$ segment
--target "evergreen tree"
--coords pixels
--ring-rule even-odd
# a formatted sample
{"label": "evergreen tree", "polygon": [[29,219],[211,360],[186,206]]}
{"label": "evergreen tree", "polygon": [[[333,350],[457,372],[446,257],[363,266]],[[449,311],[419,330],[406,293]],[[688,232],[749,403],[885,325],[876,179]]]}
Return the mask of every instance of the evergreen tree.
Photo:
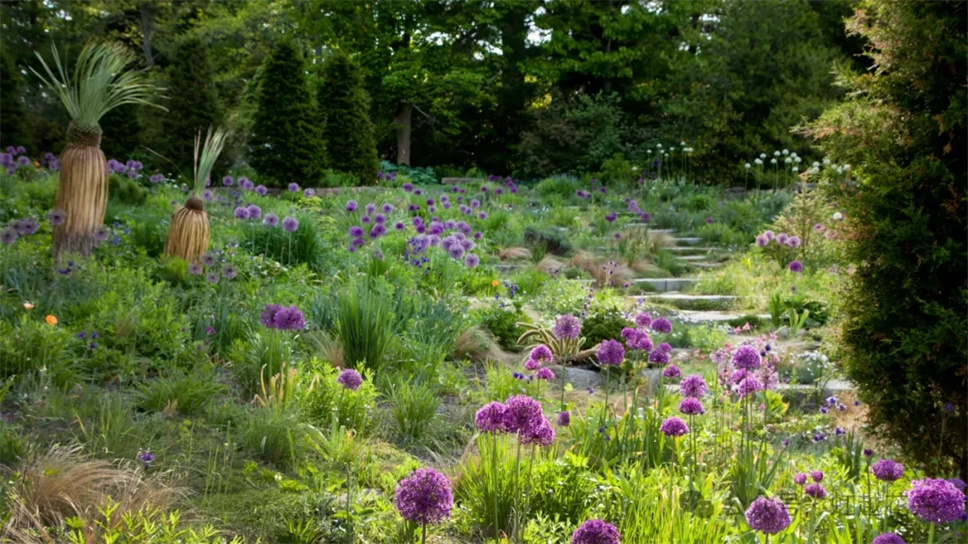
{"label": "evergreen tree", "polygon": [[0,53],[0,149],[4,149],[8,146],[25,146],[31,154],[37,151],[32,148],[28,130],[26,114],[23,102],[23,82],[12,61],[8,55]]}
{"label": "evergreen tree", "polygon": [[136,104],[126,104],[113,109],[106,114],[100,122],[103,129],[101,148],[107,158],[113,158],[123,161],[130,159],[139,148],[141,141],[141,125],[138,115],[140,107]]}
{"label": "evergreen tree", "polygon": [[338,53],[327,59],[317,94],[318,117],[323,128],[323,138],[328,154],[328,166],[335,170],[356,176],[363,185],[375,183],[378,164],[373,125],[368,115],[369,99],[362,87],[362,77],[356,63],[345,54]]}
{"label": "evergreen tree", "polygon": [[163,113],[163,128],[166,145],[165,152],[183,176],[191,177],[193,171],[194,141],[200,130],[204,133],[210,126],[214,127],[220,125],[222,120],[222,111],[214,83],[211,63],[205,46],[198,40],[190,39],[181,43],[176,50],[168,76],[168,82],[166,94],[169,98],[167,104],[168,112]]}
{"label": "evergreen tree", "polygon": [[845,236],[849,258],[857,267],[844,292],[842,328],[845,373],[857,386],[862,400],[869,404],[870,428],[900,447],[909,458],[920,463],[930,475],[947,475],[956,470],[968,481],[968,347],[965,342],[968,265],[968,193],[968,144],[965,125],[968,118],[968,52],[963,31],[968,9],[963,1],[911,2],[867,1],[847,26],[851,32],[868,39],[874,70],[852,79],[851,99],[827,112],[810,130],[836,164],[852,165],[845,175],[831,168],[831,188],[846,213]]}
{"label": "evergreen tree", "polygon": [[282,187],[292,182],[307,186],[315,184],[318,180],[321,168],[322,146],[318,129],[314,126],[315,114],[303,61],[301,54],[293,44],[283,41],[275,49],[264,67],[257,100],[258,105],[249,142],[249,153],[251,165],[265,178],[266,183]]}

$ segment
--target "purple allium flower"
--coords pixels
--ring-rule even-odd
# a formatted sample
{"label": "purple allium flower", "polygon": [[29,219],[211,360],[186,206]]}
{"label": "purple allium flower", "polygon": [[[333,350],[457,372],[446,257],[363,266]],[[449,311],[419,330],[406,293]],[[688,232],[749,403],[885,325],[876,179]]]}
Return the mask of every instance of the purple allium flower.
{"label": "purple allium flower", "polygon": [[793,478],[794,483],[799,486],[804,486],[806,482],[808,477],[807,474],[803,473],[797,473]]}
{"label": "purple allium flower", "polygon": [[747,370],[754,370],[760,367],[761,363],[761,357],[759,351],[751,345],[742,345],[737,348],[732,357],[732,363],[737,368]]}
{"label": "purple allium flower", "polygon": [[259,195],[264,197],[267,193],[267,189],[264,185],[260,185],[255,188],[255,192]]}
{"label": "purple allium flower", "polygon": [[813,471],[809,474],[813,482],[818,483],[822,482],[824,477],[824,475],[823,471]]}
{"label": "purple allium flower", "polygon": [[764,389],[763,384],[754,375],[750,373],[738,384],[737,390],[740,395],[744,397],[752,395]]}
{"label": "purple allium flower", "polygon": [[291,182],[288,186],[288,190],[291,192],[298,192],[300,188],[298,184],[294,182]]}
{"label": "purple allium flower", "polygon": [[248,219],[258,219],[262,216],[262,211],[260,207],[254,204],[250,204],[247,208],[248,214]]}
{"label": "purple allium flower", "polygon": [[374,222],[377,224],[385,224],[386,220],[386,219],[385,215],[381,214],[376,214],[374,217]]}
{"label": "purple allium flower", "polygon": [[763,235],[768,239],[766,240],[772,241],[776,237],[773,231],[769,230],[768,230],[763,233]]}
{"label": "purple allium flower", "polygon": [[381,211],[384,213],[391,213],[394,209],[394,207],[389,203],[384,203],[381,207]]}
{"label": "purple allium flower", "polygon": [[762,247],[766,247],[769,243],[770,240],[766,238],[766,236],[762,234],[761,234],[756,237],[755,242],[757,246]]}
{"label": "purple allium flower", "polygon": [[240,206],[235,208],[234,213],[234,217],[237,219],[244,220],[248,218],[248,208]]}
{"label": "purple allium flower", "polygon": [[188,267],[188,273],[192,275],[201,275],[203,271],[203,268],[201,264],[197,262],[191,262]]}
{"label": "purple allium flower", "polygon": [[276,314],[284,308],[278,304],[268,304],[261,313],[260,318],[261,324],[266,327],[272,329],[277,328],[275,321]]}
{"label": "purple allium flower", "polygon": [[665,420],[662,423],[659,430],[665,434],[666,436],[675,437],[683,436],[689,432],[688,426],[686,424],[683,420],[677,417],[670,417]]}
{"label": "purple allium flower", "polygon": [[968,486],[965,481],[964,481],[959,478],[952,478],[947,480],[950,483],[955,486],[958,490],[963,492]]}
{"label": "purple allium flower", "polygon": [[541,363],[550,363],[553,359],[553,354],[550,348],[544,344],[540,344],[533,348],[530,353],[530,358],[537,361]]}
{"label": "purple allium flower", "polygon": [[232,186],[234,182],[233,177],[229,175],[227,175],[222,178],[222,184],[227,187]]}
{"label": "purple allium flower", "polygon": [[279,220],[277,215],[273,213],[267,213],[263,221],[264,224],[270,227],[275,227],[279,224]]}
{"label": "purple allium flower", "polygon": [[873,455],[873,450],[872,450],[869,448],[864,448],[862,453],[863,453],[864,456],[869,458],[870,457]]}
{"label": "purple allium flower", "polygon": [[276,328],[280,330],[302,330],[305,326],[305,320],[302,312],[298,310],[296,306],[280,308],[274,315],[273,320]]}
{"label": "purple allium flower", "polygon": [[570,314],[566,314],[557,318],[553,331],[556,337],[560,339],[576,339],[579,337],[581,329],[581,323],[577,318]]}
{"label": "purple allium flower", "polygon": [[649,328],[652,324],[652,316],[648,313],[638,313],[635,318],[635,324],[639,327],[645,328]]}
{"label": "purple allium flower", "polygon": [[24,155],[19,157],[18,157],[17,161],[18,165],[23,166],[27,166],[30,164],[30,160],[28,156]]}
{"label": "purple allium flower", "polygon": [[611,212],[605,216],[605,220],[609,222],[613,222],[617,219],[617,215],[615,212]]}
{"label": "purple allium flower", "polygon": [[381,224],[377,224],[370,230],[369,236],[374,239],[378,238],[382,236],[386,233],[386,229],[385,225]]}
{"label": "purple allium flower", "polygon": [[806,485],[804,490],[805,494],[812,497],[816,499],[825,499],[827,494],[825,488],[821,484],[817,483],[812,483],[807,485]]}
{"label": "purple allium flower", "polygon": [[693,415],[704,414],[704,409],[700,401],[696,398],[690,397],[686,397],[680,402],[679,409],[680,413],[687,415]]}
{"label": "purple allium flower", "polygon": [[412,192],[414,189],[413,183],[407,182],[403,184],[402,189],[406,192]]}
{"label": "purple allium flower", "polygon": [[787,241],[787,245],[792,248],[796,248],[800,246],[801,245],[801,241],[799,237],[795,236],[791,236]]}
{"label": "purple allium flower", "polygon": [[565,427],[570,426],[571,416],[569,411],[563,411],[558,414],[557,419],[557,425],[560,427]]}
{"label": "purple allium flower", "polygon": [[790,525],[791,521],[786,505],[778,498],[770,499],[763,497],[758,497],[751,505],[745,513],[746,520],[751,529],[768,534],[775,534],[785,529]]}
{"label": "purple allium flower", "polygon": [[217,284],[220,278],[220,277],[218,273],[219,272],[211,272],[206,275],[206,280],[210,283]]}
{"label": "purple allium flower", "polygon": [[371,218],[369,215],[363,215],[361,218],[361,223],[362,221],[365,225],[366,224],[370,223],[372,219]]}
{"label": "purple allium flower", "polygon": [[586,521],[573,533],[572,537],[571,544],[620,544],[620,534],[614,526],[600,519],[591,519]]}
{"label": "purple allium flower", "polygon": [[209,267],[216,265],[217,259],[216,254],[210,251],[202,255],[201,262],[204,266]]}
{"label": "purple allium flower", "polygon": [[554,380],[555,376],[553,372],[549,368],[545,367],[538,370],[536,374],[536,378],[540,380],[545,380],[547,381]]}
{"label": "purple allium flower", "polygon": [[530,357],[524,364],[524,368],[529,371],[533,371],[538,370],[541,366],[541,362]]}
{"label": "purple allium flower", "polygon": [[311,188],[308,188],[303,191],[304,197],[310,198],[315,196],[316,194],[315,190]]}
{"label": "purple allium flower", "polygon": [[965,496],[963,492],[958,490],[956,486],[947,480],[926,478],[926,479],[912,481],[912,488],[906,492],[909,510],[925,522],[938,523],[949,523],[959,520],[965,513]]}
{"label": "purple allium flower", "polygon": [[789,238],[789,236],[785,233],[780,233],[776,235],[776,240],[779,244],[784,245],[786,245]]}
{"label": "purple allium flower", "polygon": [[395,225],[396,230],[404,230],[405,228],[405,224],[402,222],[397,222]]}
{"label": "purple allium flower", "polygon": [[506,408],[504,404],[497,402],[490,402],[477,411],[475,415],[475,424],[479,431],[487,433],[503,432],[506,430],[505,423],[505,416]]}
{"label": "purple allium flower", "polygon": [[53,209],[48,214],[48,218],[51,224],[55,226],[61,225],[65,222],[66,218],[66,212],[58,209]]}
{"label": "purple allium flower", "polygon": [[677,378],[681,376],[681,370],[677,366],[673,364],[668,366],[663,372],[663,376],[669,378]]}
{"label": "purple allium flower", "polygon": [[529,396],[523,395],[518,395],[509,398],[505,404],[504,425],[508,432],[517,434],[520,436],[527,436],[532,435],[543,419],[542,408],[539,402]]}
{"label": "purple allium flower", "polygon": [[137,456],[138,461],[142,463],[145,470],[149,470],[150,466],[155,459],[155,455],[149,451],[139,452]]}
{"label": "purple allium flower", "polygon": [[298,219],[290,216],[283,219],[282,224],[283,229],[288,232],[293,232],[297,230],[299,226]]}
{"label": "purple allium flower", "polygon": [[907,544],[901,537],[894,533],[884,533],[874,538],[871,544]]}
{"label": "purple allium flower", "polygon": [[402,517],[408,521],[416,523],[420,525],[437,524],[449,517],[453,504],[453,498],[450,481],[442,474],[430,468],[420,468],[399,483],[396,489],[395,504]]}
{"label": "purple allium flower", "polygon": [[355,212],[358,208],[358,203],[354,200],[350,200],[346,203],[345,210],[348,212]]}
{"label": "purple allium flower", "polygon": [[672,331],[672,327],[671,322],[667,319],[663,317],[659,317],[652,322],[650,326],[651,330],[661,333],[669,333]]}
{"label": "purple allium flower", "polygon": [[625,349],[621,343],[612,339],[601,341],[596,355],[600,364],[610,366],[619,365],[623,362],[625,354]]}
{"label": "purple allium flower", "polygon": [[149,177],[149,181],[152,183],[158,183],[164,180],[164,175],[159,173],[155,173],[157,174],[154,174]]}
{"label": "purple allium flower", "polygon": [[423,194],[422,190],[418,188],[416,189],[415,189],[413,194],[419,196]]}
{"label": "purple allium flower", "polygon": [[665,342],[661,342],[663,343],[658,344],[657,349],[665,353],[671,353],[672,349],[672,347],[669,343]]}
{"label": "purple allium flower", "polygon": [[205,189],[202,193],[202,198],[207,201],[211,201],[214,197],[215,196],[212,190],[208,189]]}
{"label": "purple allium flower", "polygon": [[487,213],[482,211],[483,212],[479,212],[477,217],[478,217],[479,220],[483,220],[487,219],[488,216]]}
{"label": "purple allium flower", "polygon": [[367,215],[373,215],[376,211],[376,207],[375,203],[372,203],[372,202],[365,205],[364,210]]}
{"label": "purple allium flower", "polygon": [[881,459],[871,465],[870,469],[877,479],[886,482],[893,482],[903,478],[904,468],[902,464],[890,459]]}
{"label": "purple allium flower", "polygon": [[[555,432],[549,421],[542,416],[538,424],[531,429],[528,433],[518,433],[519,438],[521,445],[529,445],[548,446],[553,443],[555,436]],[[549,372],[551,371],[547,369],[541,369]]]}
{"label": "purple allium flower", "polygon": [[240,187],[246,190],[252,190],[254,184],[248,178],[244,177],[238,177],[237,182]]}
{"label": "purple allium flower", "polygon": [[680,394],[687,397],[701,398],[708,392],[708,387],[702,376],[698,374],[692,374],[687,376],[681,381],[679,386]]}
{"label": "purple allium flower", "polygon": [[347,389],[354,391],[358,390],[358,389],[362,383],[362,377],[359,372],[353,369],[347,368],[340,373],[336,381],[342,386]]}
{"label": "purple allium flower", "polygon": [[799,273],[803,271],[803,264],[798,260],[793,260],[789,265],[789,269],[790,271],[795,273]]}
{"label": "purple allium flower", "polygon": [[479,265],[480,261],[480,257],[475,254],[467,254],[464,260],[464,264],[469,268],[475,268]]}
{"label": "purple allium flower", "polygon": [[364,231],[362,227],[358,226],[352,226],[349,230],[349,234],[353,237],[358,238],[363,236],[364,235]]}
{"label": "purple allium flower", "polygon": [[659,350],[654,350],[649,355],[649,362],[659,365],[665,365],[669,363],[669,357],[667,353]]}
{"label": "purple allium flower", "polygon": [[230,264],[226,264],[222,269],[222,276],[229,280],[234,279],[237,275],[238,271],[236,267]]}

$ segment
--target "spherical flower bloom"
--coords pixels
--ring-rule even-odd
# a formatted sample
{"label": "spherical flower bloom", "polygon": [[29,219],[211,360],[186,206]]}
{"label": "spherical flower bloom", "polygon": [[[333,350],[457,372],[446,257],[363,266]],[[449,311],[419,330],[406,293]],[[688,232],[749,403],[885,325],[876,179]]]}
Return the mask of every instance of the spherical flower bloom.
{"label": "spherical flower bloom", "polygon": [[680,413],[687,415],[693,415],[704,414],[704,409],[700,401],[696,398],[690,397],[686,397],[680,402],[679,409]]}
{"label": "spherical flower bloom", "polygon": [[702,398],[708,391],[708,387],[702,376],[698,374],[692,374],[687,376],[681,381],[679,386],[680,394],[687,397]]}
{"label": "spherical flower bloom", "polygon": [[345,210],[348,212],[354,212],[357,210],[358,206],[357,202],[354,200],[350,200],[346,203]]}
{"label": "spherical flower bloom", "polygon": [[732,357],[732,363],[737,368],[747,370],[753,370],[759,368],[761,364],[761,357],[759,351],[751,345],[742,345],[737,348]]}
{"label": "spherical flower bloom", "polygon": [[789,237],[790,236],[785,233],[780,233],[776,235],[776,240],[779,244],[784,245],[786,245],[789,238]]}
{"label": "spherical flower bloom", "polygon": [[894,533],[884,533],[874,538],[871,544],[907,544],[901,537]]}
{"label": "spherical flower bloom", "polygon": [[926,478],[926,479],[912,481],[912,488],[906,492],[909,510],[923,521],[934,523],[949,523],[959,520],[965,513],[965,495],[953,484],[947,480]]}
{"label": "spherical flower bloom", "polygon": [[650,326],[651,330],[661,333],[668,333],[672,331],[672,327],[671,322],[667,319],[663,317],[654,319]]}
{"label": "spherical flower bloom", "polygon": [[797,473],[793,478],[794,483],[799,486],[803,486],[806,482],[808,477],[807,474],[803,473]]}
{"label": "spherical flower bloom", "polygon": [[227,187],[232,186],[234,181],[232,176],[228,175],[227,175],[222,178],[222,181],[223,185]]}
{"label": "spherical flower bloom", "polygon": [[467,254],[464,260],[464,264],[469,268],[476,268],[480,263],[480,257],[475,254]]}
{"label": "spherical flower bloom", "polygon": [[660,365],[664,365],[669,363],[669,357],[667,353],[660,350],[654,350],[649,355],[649,362]]}
{"label": "spherical flower bloom", "polygon": [[464,250],[461,246],[458,245],[451,247],[448,251],[449,256],[453,259],[457,260],[461,259],[464,255]]}
{"label": "spherical flower bloom", "polygon": [[672,349],[672,347],[669,343],[665,342],[661,342],[663,343],[658,344],[657,349],[665,353],[671,353]]}
{"label": "spherical flower bloom", "polygon": [[761,234],[756,237],[755,241],[757,246],[762,247],[766,247],[769,243],[769,239],[767,239],[765,235]]}
{"label": "spherical flower bloom", "polygon": [[520,436],[525,436],[533,434],[535,429],[540,425],[543,419],[542,408],[539,402],[532,398],[525,395],[517,395],[508,399],[505,404],[504,425],[508,432],[517,434]]}
{"label": "spherical flower bloom", "polygon": [[600,519],[591,519],[586,521],[573,533],[572,537],[571,544],[620,544],[620,534],[614,526]]}
{"label": "spherical flower bloom", "polygon": [[260,184],[256,188],[255,186],[255,191],[258,195],[262,196],[266,195],[268,191],[266,187],[265,186]]}
{"label": "spherical flower bloom", "polygon": [[964,481],[959,478],[952,478],[947,480],[959,490],[963,492],[968,486],[965,481]]}
{"label": "spherical flower bloom", "polygon": [[248,218],[248,208],[239,206],[235,208],[234,213],[234,217],[237,219],[243,220]]}
{"label": "spherical flower bloom", "polygon": [[261,313],[260,320],[263,326],[273,329],[276,328],[275,319],[276,314],[282,309],[282,306],[278,304],[268,304]]}
{"label": "spherical flower bloom", "polygon": [[675,437],[683,436],[689,432],[688,426],[686,424],[683,420],[677,417],[668,417],[660,426],[660,431],[663,432],[666,436]]}
{"label": "spherical flower bloom", "polygon": [[403,222],[397,222],[395,225],[396,230],[404,230],[405,228],[405,226]]}
{"label": "spherical flower bloom", "polygon": [[203,267],[200,263],[196,262],[191,262],[188,267],[188,273],[191,275],[201,275],[203,271]]}
{"label": "spherical flower bloom", "polygon": [[576,339],[579,337],[581,329],[581,323],[577,318],[570,314],[566,314],[557,318],[553,331],[556,337],[560,339]]}
{"label": "spherical flower bloom", "polygon": [[555,376],[552,370],[546,367],[538,370],[536,374],[536,378],[540,380],[545,380],[547,381],[554,380]]}
{"label": "spherical flower bloom", "polygon": [[638,331],[631,327],[626,327],[622,329],[621,336],[626,342],[627,344],[631,344],[637,339],[638,335]]}
{"label": "spherical flower bloom", "polygon": [[362,377],[358,371],[347,368],[340,373],[337,379],[337,383],[347,389],[354,391],[358,390],[358,389],[362,383]]}
{"label": "spherical flower bloom", "polygon": [[754,501],[745,513],[746,520],[751,529],[768,534],[776,534],[790,526],[791,520],[786,505],[779,498],[771,499],[760,497]]}
{"label": "spherical flower bloom", "polygon": [[545,418],[541,417],[539,423],[531,428],[528,432],[518,433],[521,445],[529,445],[548,446],[553,443],[555,436],[555,432],[549,421]]}
{"label": "spherical flower bloom", "polygon": [[477,411],[475,415],[475,424],[479,431],[487,433],[502,432],[506,430],[505,423],[505,414],[506,408],[504,404],[497,402],[490,402]]}
{"label": "spherical flower bloom", "polygon": [[668,366],[663,372],[663,376],[669,378],[677,378],[681,376],[681,370],[677,366],[673,364]]}
{"label": "spherical flower bloom", "polygon": [[273,320],[276,328],[282,330],[302,330],[305,326],[305,320],[303,314],[294,306],[280,308],[275,314]]}
{"label": "spherical flower bloom", "polygon": [[277,215],[273,213],[267,213],[263,221],[264,224],[270,227],[275,227],[279,224],[279,220]]}
{"label": "spherical flower bloom", "polygon": [[212,284],[218,283],[218,282],[220,278],[219,274],[216,272],[211,272],[206,275],[206,280],[210,283],[214,283]]}
{"label": "spherical flower bloom", "polygon": [[812,471],[810,474],[811,478],[813,482],[818,483],[822,482],[824,475],[823,471]]}
{"label": "spherical flower bloom", "polygon": [[524,368],[529,371],[534,371],[541,368],[541,362],[530,357],[524,364]]}
{"label": "spherical flower bloom", "polygon": [[164,175],[159,173],[158,174],[154,174],[149,177],[149,181],[152,183],[159,183],[163,181],[164,179]]}
{"label": "spherical flower bloom", "polygon": [[812,483],[807,485],[804,490],[805,494],[812,497],[816,499],[825,499],[827,494],[825,488],[821,484],[817,483]]}
{"label": "spherical flower bloom", "polygon": [[763,384],[754,375],[750,373],[740,382],[737,388],[737,391],[741,396],[746,397],[764,389]]}
{"label": "spherical flower bloom", "polygon": [[216,255],[212,252],[207,252],[201,256],[201,260],[202,264],[207,267],[210,267],[215,265],[217,261]]}
{"label": "spherical flower bloom", "polygon": [[238,273],[238,269],[234,266],[230,264],[225,264],[222,269],[222,276],[230,280],[235,278]]}
{"label": "spherical flower bloom", "polygon": [[261,217],[262,211],[260,207],[254,204],[250,204],[247,208],[248,214],[248,219],[257,219]]}
{"label": "spherical flower bloom", "polygon": [[430,468],[420,468],[399,483],[396,489],[395,504],[402,517],[408,521],[422,525],[437,524],[449,517],[453,504],[453,498],[450,481],[442,474]]}
{"label": "spherical flower bloom", "polygon": [[48,214],[48,218],[51,224],[55,226],[61,225],[65,222],[66,218],[66,212],[58,209],[53,209]]}
{"label": "spherical flower bloom", "polygon": [[299,226],[299,221],[294,217],[290,217],[283,218],[282,225],[283,229],[288,232],[293,232],[297,230]]}
{"label": "spherical flower bloom", "polygon": [[898,480],[903,477],[904,469],[902,464],[890,459],[881,459],[871,465],[870,469],[877,479],[886,482],[893,482]]}
{"label": "spherical flower bloom", "polygon": [[530,358],[534,360],[538,361],[542,363],[547,363],[553,361],[553,354],[550,348],[543,344],[539,344],[539,345],[533,348],[530,353]]}
{"label": "spherical flower bloom", "polygon": [[407,182],[403,184],[402,189],[406,192],[412,192],[414,188],[413,184],[409,182]]}
{"label": "spherical flower bloom", "polygon": [[571,416],[569,411],[563,411],[558,414],[557,419],[557,425],[560,427],[565,427],[570,425]]}
{"label": "spherical flower bloom", "polygon": [[604,340],[601,343],[597,351],[597,358],[600,364],[605,365],[619,365],[623,362],[625,354],[625,350],[621,343],[615,340]]}
{"label": "spherical flower bloom", "polygon": [[299,190],[299,186],[296,182],[291,182],[288,186],[288,190],[291,192],[298,192]]}
{"label": "spherical flower bloom", "polygon": [[799,237],[795,236],[791,236],[787,241],[787,245],[792,248],[796,248],[800,246],[801,245],[801,241]]}
{"label": "spherical flower bloom", "polygon": [[605,216],[605,220],[609,222],[613,222],[617,219],[617,215],[615,212],[611,212]]}
{"label": "spherical flower bloom", "polygon": [[789,265],[789,269],[790,271],[795,273],[799,273],[803,271],[803,264],[798,260],[793,260]]}
{"label": "spherical flower bloom", "polygon": [[363,236],[364,235],[364,231],[362,227],[358,226],[352,226],[349,230],[349,234],[353,237],[358,238]]}

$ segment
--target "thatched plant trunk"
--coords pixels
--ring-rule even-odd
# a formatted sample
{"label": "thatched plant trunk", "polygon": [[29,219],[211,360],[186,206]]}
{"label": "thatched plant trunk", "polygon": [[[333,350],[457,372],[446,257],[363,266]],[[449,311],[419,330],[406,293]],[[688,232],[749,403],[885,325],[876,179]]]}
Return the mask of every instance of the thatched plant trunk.
{"label": "thatched plant trunk", "polygon": [[164,255],[168,257],[179,257],[188,262],[194,262],[207,250],[210,240],[209,225],[203,202],[199,197],[191,196],[184,206],[180,208],[173,214],[165,246]]}
{"label": "thatched plant trunk", "polygon": [[100,148],[101,130],[97,125],[82,125],[72,121],[68,128],[68,144],[60,156],[60,176],[56,208],[65,211],[64,223],[53,228],[54,257],[63,254],[89,255],[94,245],[94,233],[103,222],[105,214],[108,194],[108,171],[106,158]]}

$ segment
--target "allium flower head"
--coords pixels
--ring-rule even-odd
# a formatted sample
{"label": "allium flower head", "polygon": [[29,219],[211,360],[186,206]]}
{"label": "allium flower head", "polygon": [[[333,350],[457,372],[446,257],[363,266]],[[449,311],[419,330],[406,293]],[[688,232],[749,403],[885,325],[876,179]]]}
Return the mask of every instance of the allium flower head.
{"label": "allium flower head", "polygon": [[538,370],[536,374],[536,378],[540,380],[550,381],[554,380],[555,376],[552,370],[546,367],[545,367]]}
{"label": "allium flower head", "polygon": [[255,191],[258,195],[262,196],[266,195],[268,191],[266,187],[265,186],[260,184],[256,188],[255,186]]}
{"label": "allium flower head", "polygon": [[55,226],[61,225],[65,222],[66,218],[66,212],[58,209],[53,209],[48,214],[48,218],[51,224]]}
{"label": "allium flower head", "polygon": [[532,435],[543,419],[542,407],[538,401],[526,395],[518,395],[509,398],[505,404],[504,425],[508,432],[524,436]]}
{"label": "allium flower head", "polygon": [[747,370],[754,370],[760,367],[761,363],[761,357],[759,351],[751,345],[742,345],[735,351],[732,357],[732,363],[737,368]]}
{"label": "allium flower head", "polygon": [[673,364],[668,366],[663,372],[663,376],[669,378],[677,378],[681,376],[681,370],[677,366]]}
{"label": "allium flower head", "polygon": [[505,414],[506,408],[504,404],[497,402],[490,402],[477,411],[475,418],[475,423],[479,431],[487,433],[502,432],[506,431],[505,422]]}
{"label": "allium flower head", "polygon": [[790,263],[788,267],[790,271],[795,273],[799,273],[803,271],[803,266],[802,262],[798,260],[795,260]]}
{"label": "allium flower head", "polygon": [[796,248],[800,246],[801,245],[801,241],[799,237],[795,236],[791,236],[787,241],[787,245],[792,248]]}
{"label": "allium flower head", "polygon": [[816,499],[825,499],[827,494],[825,488],[821,484],[817,483],[812,483],[807,485],[804,490],[805,494],[812,497]]}
{"label": "allium flower head", "polygon": [[763,384],[753,374],[749,374],[738,384],[737,391],[741,397],[746,397],[755,394],[755,393],[764,389]]}
{"label": "allium flower head", "polygon": [[812,480],[816,483],[820,483],[824,479],[824,475],[823,471],[812,471],[810,474]]}
{"label": "allium flower head", "polygon": [[650,326],[651,330],[661,333],[669,333],[672,331],[672,327],[671,322],[667,319],[663,317],[659,317],[652,322]]}
{"label": "allium flower head", "polygon": [[785,233],[780,233],[776,235],[776,240],[779,244],[784,245],[786,245],[789,238],[789,237],[790,236]]}
{"label": "allium flower head", "polygon": [[949,523],[959,520],[965,513],[965,495],[957,487],[947,480],[926,478],[926,479],[912,481],[912,488],[906,492],[909,510],[925,522],[938,523]]}
{"label": "allium flower head", "polygon": [[247,208],[248,214],[248,219],[257,219],[261,217],[262,211],[260,207],[254,204],[250,204]]}
{"label": "allium flower head", "polygon": [[353,369],[347,368],[340,373],[337,379],[337,383],[347,389],[354,391],[358,390],[358,389],[362,383],[362,377],[359,372]]}
{"label": "allium flower head", "polygon": [[357,210],[358,206],[357,202],[354,200],[350,200],[346,203],[345,210],[348,212],[354,212]]}
{"label": "allium flower head", "polygon": [[571,544],[620,544],[620,534],[614,526],[600,519],[591,519],[586,521],[573,533],[572,537]]}
{"label": "allium flower head", "polygon": [[557,425],[560,427],[565,427],[570,426],[571,416],[569,411],[563,411],[558,414],[557,419]]}
{"label": "allium flower head", "polygon": [[464,259],[464,264],[469,268],[476,268],[480,263],[480,257],[475,254],[467,254]]}
{"label": "allium flower head", "polygon": [[279,222],[278,216],[273,213],[267,213],[263,221],[264,224],[271,227],[276,227]]}
{"label": "allium flower head", "polygon": [[524,364],[524,368],[529,371],[534,371],[541,368],[541,363],[533,358],[529,358]]}
{"label": "allium flower head", "polygon": [[210,267],[215,265],[217,261],[217,257],[213,252],[209,251],[202,255],[201,260],[202,264],[207,267]]}
{"label": "allium flower head", "polygon": [[225,278],[230,280],[235,278],[238,273],[238,269],[234,266],[230,264],[225,264],[222,269],[222,276]]}
{"label": "allium flower head", "polygon": [[550,446],[553,442],[555,437],[555,432],[549,421],[542,416],[539,422],[525,432],[518,432],[520,443],[524,445]]}
{"label": "allium flower head", "polygon": [[297,230],[299,226],[299,221],[294,217],[290,217],[283,218],[282,225],[283,229],[288,232],[293,232]]}
{"label": "allium flower head", "polygon": [[793,478],[794,483],[799,486],[803,486],[806,482],[808,477],[807,474],[803,473],[797,473]]}
{"label": "allium flower head", "polygon": [[272,329],[276,328],[275,319],[276,314],[282,309],[282,306],[278,304],[268,304],[261,313],[260,318],[261,324],[266,327]]}
{"label": "allium flower head", "polygon": [[234,217],[237,219],[243,220],[248,218],[248,208],[239,206],[235,208],[234,213]]}
{"label": "allium flower head", "polygon": [[291,182],[288,186],[288,190],[291,192],[298,192],[300,188],[298,184],[294,182]]}
{"label": "allium flower head", "polygon": [[680,402],[679,409],[680,413],[687,415],[693,415],[704,414],[704,409],[701,402],[697,398],[687,397]]}
{"label": "allium flower head", "polygon": [[399,483],[396,489],[395,504],[402,517],[408,521],[422,525],[437,524],[449,517],[453,504],[453,498],[450,481],[442,474],[430,468],[420,468]]}
{"label": "allium flower head", "polygon": [[871,544],[907,544],[901,537],[894,533],[884,533],[874,538]]}
{"label": "allium flower head", "polygon": [[603,340],[600,345],[597,352],[597,358],[600,364],[612,366],[619,365],[624,361],[625,351],[621,343],[615,340]]}
{"label": "allium flower head", "polygon": [[540,344],[532,349],[530,353],[530,358],[539,362],[544,363],[550,363],[553,359],[553,354],[550,348],[543,344]]}
{"label": "allium flower head", "polygon": [[649,362],[659,365],[664,365],[669,363],[669,357],[667,353],[663,351],[659,350],[653,350],[649,355]]}
{"label": "allium flower head", "polygon": [[893,482],[902,478],[904,472],[904,468],[902,464],[890,459],[881,459],[871,465],[870,469],[877,479],[886,482]]}
{"label": "allium flower head", "polygon": [[767,534],[776,534],[790,526],[791,520],[786,505],[778,498],[770,499],[763,497],[758,497],[751,505],[745,513],[746,520],[751,529]]}
{"label": "allium flower head", "polygon": [[302,330],[305,326],[305,320],[302,312],[298,310],[296,306],[280,308],[275,314],[273,320],[276,328],[282,330]]}
{"label": "allium flower head", "polygon": [[765,235],[761,234],[756,237],[755,241],[757,246],[762,247],[766,247],[769,243],[769,239],[767,239]]}
{"label": "allium flower head", "polygon": [[693,374],[686,376],[679,384],[680,394],[687,397],[701,398],[708,392],[708,387],[702,376],[698,374]]}
{"label": "allium flower head", "polygon": [[666,435],[672,437],[678,437],[687,434],[689,431],[688,427],[683,420],[677,417],[670,417],[664,420],[660,426],[660,431]]}
{"label": "allium flower head", "polygon": [[577,318],[570,314],[566,314],[557,318],[553,331],[556,337],[560,339],[576,339],[579,337],[581,329],[581,323]]}

